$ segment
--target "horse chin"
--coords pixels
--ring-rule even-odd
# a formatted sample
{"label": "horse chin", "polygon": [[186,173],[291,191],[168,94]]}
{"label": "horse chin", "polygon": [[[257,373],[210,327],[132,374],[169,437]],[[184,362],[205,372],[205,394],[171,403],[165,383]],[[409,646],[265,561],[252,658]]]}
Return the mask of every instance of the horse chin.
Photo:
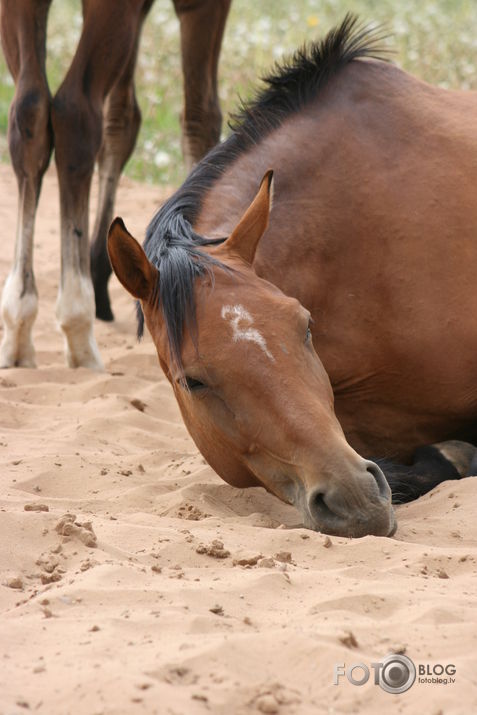
{"label": "horse chin", "polygon": [[332,536],[348,538],[360,538],[366,536],[393,537],[397,529],[397,521],[393,515],[392,523],[390,528],[371,528],[361,525],[359,522],[339,525],[338,522],[335,527],[328,525],[324,526],[316,523],[308,516],[304,520],[304,524],[305,528]]}

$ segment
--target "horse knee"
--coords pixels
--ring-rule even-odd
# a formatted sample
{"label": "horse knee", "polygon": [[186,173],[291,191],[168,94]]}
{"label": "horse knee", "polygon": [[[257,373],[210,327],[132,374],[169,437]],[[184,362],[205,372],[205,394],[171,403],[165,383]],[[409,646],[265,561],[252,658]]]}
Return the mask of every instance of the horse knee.
{"label": "horse knee", "polygon": [[94,167],[94,163],[101,144],[102,132],[102,124],[101,107],[95,107],[86,94],[76,89],[72,89],[67,86],[61,86],[52,102],[51,116],[55,145],[55,157],[60,178],[66,176],[69,182],[81,182],[91,177]]}
{"label": "horse knee", "polygon": [[36,87],[23,92],[13,103],[13,115],[15,123],[21,136],[24,140],[33,139],[36,133],[38,127],[46,126],[48,120],[49,104],[47,93],[42,92],[40,88]]}
{"label": "horse knee", "polygon": [[110,170],[110,164],[114,165],[114,171],[120,171],[134,149],[142,118],[133,87],[129,86],[123,90],[114,92],[108,99],[106,104],[103,131],[103,140],[100,157],[100,171],[103,169]]}
{"label": "horse knee", "polygon": [[12,163],[17,176],[42,176],[48,166],[52,150],[52,136],[50,122],[50,96],[46,86],[38,85],[23,89],[21,81],[18,86],[17,93],[11,105],[9,117],[9,128],[8,132],[9,146]]}
{"label": "horse knee", "polygon": [[[446,461],[450,465],[451,465],[460,477],[464,477],[474,475],[473,469],[477,466],[477,458],[476,460],[477,450],[474,444],[458,440],[449,440],[444,442],[438,443],[431,445],[428,449],[438,453],[441,459]],[[417,449],[416,455],[420,452]]]}
{"label": "horse knee", "polygon": [[121,122],[122,126],[122,133],[127,136],[127,141],[125,145],[125,152],[128,158],[134,148],[141,124],[142,120],[142,114],[134,92],[133,91],[124,104],[124,110],[123,117]]}
{"label": "horse knee", "polygon": [[125,129],[129,140],[127,147],[127,159],[134,149],[136,141],[142,121],[142,114],[134,92],[127,105]]}
{"label": "horse knee", "polygon": [[182,150],[184,158],[189,168],[195,163],[199,161],[205,154],[217,144],[220,139],[221,128],[222,124],[222,114],[217,100],[211,100],[204,106],[199,107],[194,105],[190,107],[186,106],[181,115],[182,139]]}

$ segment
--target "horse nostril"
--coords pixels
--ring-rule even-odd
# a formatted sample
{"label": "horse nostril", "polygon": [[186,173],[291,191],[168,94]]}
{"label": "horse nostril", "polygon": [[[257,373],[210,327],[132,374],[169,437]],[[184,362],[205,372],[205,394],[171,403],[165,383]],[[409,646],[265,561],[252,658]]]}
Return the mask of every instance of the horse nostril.
{"label": "horse nostril", "polygon": [[320,520],[334,518],[337,516],[329,507],[326,503],[325,498],[325,493],[318,491],[311,495],[308,503],[310,512],[313,517]]}
{"label": "horse nostril", "polygon": [[391,495],[390,487],[386,479],[384,474],[377,464],[371,461],[366,461],[366,467],[367,471],[372,475],[375,480],[379,490],[379,495],[384,498],[389,499]]}

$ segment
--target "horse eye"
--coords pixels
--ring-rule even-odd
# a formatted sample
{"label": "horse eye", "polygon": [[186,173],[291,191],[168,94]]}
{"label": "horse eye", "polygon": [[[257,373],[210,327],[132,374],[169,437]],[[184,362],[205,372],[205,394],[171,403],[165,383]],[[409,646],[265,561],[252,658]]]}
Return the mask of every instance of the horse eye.
{"label": "horse eye", "polygon": [[193,392],[196,391],[206,388],[206,385],[200,381],[193,378],[189,377],[186,376],[184,382],[187,387],[189,391]]}

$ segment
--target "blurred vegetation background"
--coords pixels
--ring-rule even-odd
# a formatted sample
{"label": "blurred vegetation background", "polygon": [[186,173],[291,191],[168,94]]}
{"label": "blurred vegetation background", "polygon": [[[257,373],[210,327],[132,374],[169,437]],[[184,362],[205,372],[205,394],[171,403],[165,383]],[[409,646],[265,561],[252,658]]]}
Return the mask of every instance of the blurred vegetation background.
{"label": "blurred vegetation background", "polygon": [[[366,22],[384,24],[390,35],[387,45],[395,51],[393,61],[420,78],[443,87],[477,89],[477,0],[233,0],[223,44],[220,67],[220,93],[224,118],[224,134],[227,133],[227,117],[237,106],[239,96],[244,99],[252,95],[261,75],[277,60],[305,42],[321,36],[340,21],[348,10],[356,13]],[[138,99],[143,113],[143,123],[135,152],[126,169],[127,175],[139,180],[176,186],[185,178],[185,169],[181,158],[179,116],[182,100],[182,80],[179,46],[179,26],[170,0],[156,0],[145,24],[136,76]],[[57,88],[73,55],[82,26],[81,0],[55,0],[49,16],[47,72],[52,93]],[[6,137],[8,108],[15,89],[2,55],[0,59],[0,160],[9,161]]]}

